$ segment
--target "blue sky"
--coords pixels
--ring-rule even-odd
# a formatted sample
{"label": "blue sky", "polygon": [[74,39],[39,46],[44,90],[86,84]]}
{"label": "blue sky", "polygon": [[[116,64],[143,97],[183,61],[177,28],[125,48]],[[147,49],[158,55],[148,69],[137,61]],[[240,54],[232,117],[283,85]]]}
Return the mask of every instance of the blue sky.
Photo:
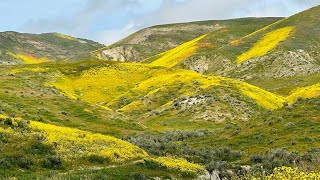
{"label": "blue sky", "polygon": [[198,20],[223,19],[246,17],[285,16],[289,16],[306,9],[320,4],[320,0],[53,0],[0,0],[0,31],[13,31],[33,33],[58,32],[70,35],[94,40],[105,44],[109,44],[118,40],[142,28],[159,24],[194,21]]}

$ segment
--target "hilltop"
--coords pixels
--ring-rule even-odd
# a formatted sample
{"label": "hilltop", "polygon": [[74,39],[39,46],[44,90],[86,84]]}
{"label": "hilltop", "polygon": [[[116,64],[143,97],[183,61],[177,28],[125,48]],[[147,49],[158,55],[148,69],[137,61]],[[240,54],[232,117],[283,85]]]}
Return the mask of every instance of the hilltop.
{"label": "hilltop", "polygon": [[[199,36],[209,33],[222,31],[230,29],[239,29],[238,33],[233,33],[229,38],[238,38],[246,34],[254,31],[282,18],[242,18],[244,19],[224,20],[220,20],[204,21],[184,23],[161,25],[151,27],[143,29],[111,45],[95,51],[95,54],[102,59],[126,62],[140,62],[149,57],[173,48],[187,41],[189,41]],[[225,39],[220,39],[221,43],[224,43]]]}
{"label": "hilltop", "polygon": [[32,64],[50,61],[63,60],[82,60],[95,58],[91,55],[91,51],[95,50],[104,46],[94,41],[84,39],[76,38],[69,36],[57,33],[33,34],[22,33],[12,32],[0,32],[0,64],[19,64],[23,63]]}

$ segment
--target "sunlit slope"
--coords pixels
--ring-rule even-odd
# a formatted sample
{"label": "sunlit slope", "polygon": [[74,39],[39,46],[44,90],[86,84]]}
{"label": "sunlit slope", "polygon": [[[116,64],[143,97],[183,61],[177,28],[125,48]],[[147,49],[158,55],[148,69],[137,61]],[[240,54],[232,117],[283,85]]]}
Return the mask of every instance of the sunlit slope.
{"label": "sunlit slope", "polygon": [[[196,38],[202,35],[219,31],[226,29],[231,30],[226,37],[217,39],[215,45],[224,44],[228,44],[225,40],[229,38],[233,40],[255,31],[282,18],[240,18],[242,19],[220,20],[214,20],[194,22],[161,25],[145,28],[107,47],[99,49],[93,52],[96,56],[107,60],[131,62],[140,62],[148,58],[169,50],[174,48],[186,42]],[[234,31],[236,29],[239,31]]]}
{"label": "sunlit slope", "polygon": [[299,88],[294,91],[293,92],[290,96],[287,97],[288,101],[292,103],[299,98],[309,98],[320,97],[320,84],[315,84],[315,85]]}
{"label": "sunlit slope", "polygon": [[48,84],[62,90],[62,93],[71,98],[76,99],[80,99],[83,101],[90,103],[103,105],[103,104],[107,103],[133,88],[141,82],[150,78],[158,75],[167,73],[171,69],[160,69],[156,67],[146,65],[136,64],[116,64],[112,65],[107,65],[103,67],[95,68],[91,68],[87,70],[80,72],[79,71],[80,75],[68,75],[60,74],[59,78],[55,81]]}
{"label": "sunlit slope", "polygon": [[320,21],[320,6],[318,6],[269,24],[259,29],[249,32],[241,28],[225,28],[211,33],[205,38],[198,43],[204,45],[197,49],[197,53],[189,57],[177,66],[210,75],[219,75],[243,80],[253,84],[255,79],[261,82],[276,79],[314,74],[320,72],[320,55],[318,51],[320,47],[320,39],[318,22]]}
{"label": "sunlit slope", "polygon": [[[108,104],[109,107],[117,109],[120,108],[120,110],[129,113],[136,111],[146,111],[149,109],[156,109],[165,106],[172,106],[172,102],[182,97],[187,97],[199,95],[206,95],[211,93],[214,94],[214,88],[221,89],[227,94],[237,94],[251,99],[260,106],[267,109],[275,109],[281,107],[283,102],[285,102],[284,98],[263,90],[257,87],[238,81],[227,78],[215,76],[206,76],[196,73],[188,71],[177,71],[177,72],[152,78],[145,81],[139,84],[138,87],[134,88],[117,99],[113,102]],[[198,101],[206,101],[206,97],[204,99]]]}
{"label": "sunlit slope", "polygon": [[213,86],[226,87],[231,87],[239,90],[243,94],[255,100],[260,105],[268,109],[274,109],[282,106],[285,99],[263,90],[255,86],[239,81],[218,76],[207,76],[192,71],[176,69],[168,69],[150,65],[138,64],[118,63],[120,64],[111,64],[101,67],[91,68],[83,71],[76,75],[70,75],[60,74],[56,81],[51,82],[51,85],[61,90],[63,94],[75,99],[77,98],[86,102],[108,106],[118,109],[123,108],[127,109],[134,104],[141,104],[143,100],[138,100],[139,98],[153,96],[161,92],[165,95],[165,92],[176,91],[177,96],[159,99],[163,102],[160,106],[165,104],[180,96],[188,96],[194,94],[195,89],[205,89]]}
{"label": "sunlit slope", "polygon": [[30,121],[30,128],[36,132],[39,132],[44,138],[45,143],[51,144],[51,145],[55,144],[56,150],[59,156],[64,158],[66,160],[75,160],[80,158],[84,158],[92,155],[101,156],[107,159],[111,162],[124,162],[130,160],[145,158],[148,154],[141,149],[125,141],[116,138],[111,136],[104,135],[98,134],[94,134],[86,131],[82,131],[74,128],[62,127],[43,123],[34,121]]}
{"label": "sunlit slope", "polygon": [[251,49],[237,57],[237,63],[241,63],[247,60],[254,58],[260,57],[267,54],[267,53],[275,48],[280,42],[285,40],[290,34],[293,30],[293,27],[289,26],[287,27],[281,28],[270,32],[265,35],[264,36],[264,37],[255,44]]}
{"label": "sunlit slope", "polygon": [[[150,63],[151,65],[167,67],[173,67],[182,61],[195,53],[197,49],[197,43],[202,39],[208,35],[203,35],[199,37],[190,41],[184,43],[170,50],[160,54],[155,57],[151,57],[152,59],[155,58],[157,59],[155,60]],[[146,61],[151,61],[147,59]]]}
{"label": "sunlit slope", "polygon": [[[131,111],[137,108],[145,109],[146,108],[157,108],[171,102],[177,98],[184,96],[190,96],[210,88],[215,87],[230,89],[237,94],[242,94],[253,100],[262,107],[269,109],[279,108],[284,100],[277,96],[258,88],[242,82],[226,78],[215,76],[206,76],[190,71],[185,70],[161,68],[148,65],[136,64],[116,64],[98,68],[94,68],[83,71],[80,75],[70,76],[61,74],[59,79],[49,84],[61,90],[62,93],[72,98],[77,98],[83,101],[108,107],[117,110]],[[150,98],[151,104],[145,103],[148,101],[142,98]]]}
{"label": "sunlit slope", "polygon": [[[317,37],[318,32],[317,23],[320,18],[319,14],[320,6],[318,6],[281,20],[275,23],[269,25],[253,33],[252,33],[230,43],[231,46],[235,46],[234,50],[242,52],[238,53],[237,51],[237,62],[240,63],[246,60],[266,55],[270,52],[275,52],[279,51],[286,50],[294,51],[300,49],[309,52],[315,48],[319,46],[319,37]],[[251,47],[247,51],[245,47]]]}
{"label": "sunlit slope", "polygon": [[[179,177],[183,173],[187,173],[196,176],[204,173],[204,166],[192,163],[183,158],[160,156],[162,157],[149,156],[147,152],[137,146],[125,141],[109,135],[105,135],[81,130],[74,128],[59,126],[36,121],[31,121],[18,117],[10,117],[5,114],[1,114],[0,119],[1,151],[0,158],[2,161],[0,168],[1,175],[10,176],[17,176],[21,173],[14,173],[17,171],[32,171],[28,177],[31,178],[34,172],[34,177],[38,177],[36,172],[41,172],[42,177],[46,174],[50,174],[54,170],[61,175],[71,174],[74,172],[92,170],[100,170],[112,168],[120,168],[127,165],[135,166],[139,166],[138,171],[146,172],[150,170],[147,164],[154,163],[153,167],[162,168],[157,170],[160,176],[165,172],[170,172]],[[107,177],[119,177],[119,174],[114,175],[113,173]],[[124,176],[128,175],[132,176],[131,171],[120,176]]]}

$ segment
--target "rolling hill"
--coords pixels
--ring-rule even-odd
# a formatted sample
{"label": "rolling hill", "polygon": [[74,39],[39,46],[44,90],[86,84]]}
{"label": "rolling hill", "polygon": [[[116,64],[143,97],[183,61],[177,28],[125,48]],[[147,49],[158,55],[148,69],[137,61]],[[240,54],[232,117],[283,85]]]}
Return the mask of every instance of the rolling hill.
{"label": "rolling hill", "polygon": [[24,34],[12,32],[0,32],[0,179],[16,178],[21,179],[157,179],[209,179],[214,175],[229,179],[243,179],[262,178],[273,171],[275,167],[294,166],[305,172],[319,171],[320,156],[319,139],[320,76],[318,24],[320,5],[287,18],[247,18],[230,20],[208,21],[155,26],[141,30],[114,44],[107,47],[89,40],[80,39],[57,33],[41,34]]}
{"label": "rolling hill", "polygon": [[[143,29],[111,45],[93,52],[102,59],[126,62],[140,62],[147,58],[175,47],[187,41],[189,41],[195,38],[208,33],[224,30],[240,29],[237,33],[230,33],[228,38],[238,38],[265,26],[282,18],[243,18],[243,19],[212,21],[205,21],[185,23],[162,25],[155,26]],[[228,43],[223,39],[219,39],[220,43]]]}
{"label": "rolling hill", "polygon": [[81,60],[90,59],[94,58],[90,52],[104,46],[100,44],[89,40],[87,40],[73,37],[57,33],[33,34],[22,33],[12,32],[0,32],[0,64],[19,64],[23,63],[32,64],[45,62],[49,61],[64,60]]}
{"label": "rolling hill", "polygon": [[[308,81],[316,76],[319,77],[320,68],[319,63],[319,25],[318,27],[320,5],[287,18],[280,20],[254,32],[237,39],[231,39],[227,45],[215,47],[199,47],[194,55],[187,58],[178,65],[178,67],[189,69],[206,74],[215,75],[220,75],[246,81],[253,84],[268,90],[285,95],[289,95],[297,85],[290,82],[290,79],[306,79],[306,82],[300,83],[302,85],[312,85],[318,81]],[[214,44],[217,37],[222,38],[224,34],[212,34],[198,42],[201,44]],[[271,82],[278,83],[280,86],[271,86]]]}

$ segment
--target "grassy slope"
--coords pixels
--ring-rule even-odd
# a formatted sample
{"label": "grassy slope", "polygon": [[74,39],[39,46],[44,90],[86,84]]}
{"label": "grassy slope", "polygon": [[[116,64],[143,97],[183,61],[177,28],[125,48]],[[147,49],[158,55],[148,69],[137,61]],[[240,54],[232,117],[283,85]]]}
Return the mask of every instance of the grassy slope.
{"label": "grassy slope", "polygon": [[[252,33],[236,27],[214,32],[210,34],[199,42],[199,44],[208,44],[205,46],[199,46],[196,53],[182,62],[176,67],[191,69],[205,74],[225,76],[242,80],[279,94],[286,96],[297,87],[301,87],[318,83],[319,71],[319,36],[317,35],[319,31],[317,23],[319,20],[319,13],[320,5],[305,11],[288,18],[282,19],[278,21]],[[260,59],[252,60],[236,65],[237,58],[250,54],[258,57],[263,55]],[[279,38],[279,33],[273,37],[271,32],[277,32],[283,28],[294,30],[288,34],[286,31],[283,36]],[[263,45],[264,48],[253,48],[258,46],[265,41],[268,45],[272,42],[276,45],[269,48]],[[306,79],[304,83],[295,82],[294,79]],[[231,35],[243,33],[240,38]]]}
{"label": "grassy slope", "polygon": [[225,56],[233,60],[238,56],[247,51],[249,46],[251,47],[260,39],[267,33],[277,29],[286,27],[291,26],[294,28],[294,32],[292,36],[288,39],[280,44],[280,46],[275,50],[290,50],[292,51],[297,49],[301,49],[310,51],[314,50],[314,47],[318,47],[319,40],[316,34],[320,33],[317,28],[317,24],[319,17],[318,13],[320,6],[318,6],[287,18],[281,20],[277,23],[272,24],[271,26],[267,26],[267,28],[263,28],[254,33],[250,34],[239,39],[239,43],[235,45],[230,44],[230,45],[223,47],[223,49],[218,51]]}
{"label": "grassy slope", "polygon": [[[128,49],[133,48],[126,56],[128,61],[141,61],[147,58],[158,54],[165,51],[173,48],[183,43],[191,40],[204,34],[218,31],[222,29],[226,29],[234,32],[228,34],[229,38],[238,38],[265,26],[278,20],[282,18],[245,18],[241,19],[224,20],[216,21],[217,20],[209,21],[205,21],[185,23],[175,24],[161,25],[148,28],[139,31],[105,48],[103,48],[95,52],[100,57],[101,51],[109,49],[114,49],[118,47],[123,47]],[[228,43],[223,39],[219,39],[215,44]],[[131,52],[137,53],[133,56],[130,56]],[[240,31],[233,31],[235,29],[242,30]]]}
{"label": "grassy slope", "polygon": [[[312,148],[319,147],[318,134],[320,125],[319,122],[319,114],[317,113],[319,110],[319,98],[296,102],[292,108],[283,108],[270,112],[266,112],[265,114],[255,118],[247,123],[239,124],[241,129],[239,134],[234,134],[234,128],[229,128],[222,129],[218,133],[202,139],[201,144],[199,139],[190,140],[191,145],[200,148],[201,148],[203,143],[208,146],[219,147],[228,146],[234,149],[241,149],[248,155],[256,153],[261,153],[268,150],[281,147],[291,151],[294,150],[304,152]],[[232,122],[230,122],[231,126]]]}
{"label": "grassy slope", "polygon": [[[170,163],[170,168],[162,167],[158,166],[155,172],[155,166],[151,167],[144,163],[143,159],[147,159],[148,154],[140,148],[122,140],[107,135],[95,134],[73,128],[61,127],[35,121],[27,121],[20,118],[10,118],[11,125],[8,119],[3,113],[0,118],[0,162],[0,178],[3,179],[14,177],[21,179],[40,178],[70,178],[83,177],[85,172],[86,177],[95,178],[101,178],[102,176],[114,179],[125,179],[129,177],[136,179],[143,177],[172,177],[188,179],[195,176],[189,172],[187,174],[183,168],[197,168],[202,170],[201,166],[184,161],[183,163]],[[131,171],[125,171],[130,167]],[[177,166],[182,169],[176,169]]]}
{"label": "grassy slope", "polygon": [[36,34],[31,34],[12,32],[0,32],[0,55],[2,63],[25,63],[25,60],[27,60],[27,64],[29,59],[34,60],[40,59],[55,60],[62,60],[66,59],[71,60],[81,60],[85,59],[92,58],[91,51],[104,46],[100,44],[89,40],[75,38],[68,36],[56,33]]}
{"label": "grassy slope", "polygon": [[[24,118],[32,119],[36,120],[41,119],[46,122],[51,122],[60,125],[75,127],[80,127],[85,130],[95,130],[96,132],[100,132],[114,134],[119,134],[120,131],[126,131],[132,129],[133,131],[141,129],[141,127],[135,127],[131,128],[132,124],[123,120],[118,120],[120,117],[114,113],[92,105],[64,97],[56,90],[43,85],[57,73],[51,66],[62,68],[59,63],[54,65],[43,65],[44,67],[39,68],[39,65],[27,65],[15,66],[11,68],[7,66],[2,67],[1,77],[1,89],[0,93],[1,101],[1,108],[3,112],[10,114],[12,113]],[[75,67],[79,68],[80,64],[75,63],[73,67],[69,62],[69,68]],[[19,71],[19,73],[13,74],[12,70]],[[92,63],[91,65],[93,66],[98,63]]]}
{"label": "grassy slope", "polygon": [[[296,92],[297,94],[288,99],[243,82],[216,76],[205,76],[191,71],[167,68],[163,67],[141,64],[136,64],[109,62],[96,62],[96,67],[90,62],[80,62],[82,68],[67,66],[59,69],[61,73],[57,73],[56,79],[46,82],[47,85],[52,86],[58,89],[65,95],[73,99],[78,99],[88,103],[97,105],[110,111],[116,111],[122,115],[129,117],[143,127],[154,129],[169,129],[176,128],[181,129],[185,128],[189,129],[193,127],[194,120],[199,127],[215,128],[216,124],[209,121],[219,122],[228,119],[246,120],[254,115],[258,114],[265,109],[276,109],[282,107],[284,102],[294,102],[299,96],[304,97],[302,93]],[[313,97],[317,96],[317,87],[315,87],[310,95],[305,97]],[[184,117],[189,117],[188,121],[183,120]],[[206,110],[199,110],[204,107]]]}

